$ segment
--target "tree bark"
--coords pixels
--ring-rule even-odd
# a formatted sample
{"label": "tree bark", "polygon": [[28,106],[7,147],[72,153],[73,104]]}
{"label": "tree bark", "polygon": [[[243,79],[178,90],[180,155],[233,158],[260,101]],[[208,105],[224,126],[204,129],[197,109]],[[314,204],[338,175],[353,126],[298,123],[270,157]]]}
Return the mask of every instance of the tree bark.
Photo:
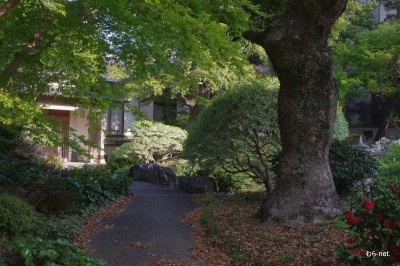
{"label": "tree bark", "polygon": [[201,111],[202,109],[199,105],[197,99],[193,96],[186,96],[182,94],[178,94],[177,96],[189,109],[189,117],[187,122],[185,126],[185,129],[188,130],[191,124],[194,122]]}
{"label": "tree bark", "polygon": [[[281,84],[278,102],[279,127],[281,136],[282,154],[278,168],[278,174],[274,190],[271,196],[264,201],[258,213],[260,218],[264,221],[282,223],[288,225],[295,226],[307,223],[316,223],[342,213],[343,207],[335,188],[329,165],[328,156],[333,130],[338,94],[333,75],[333,64],[327,42],[331,27],[344,10],[347,0],[332,0],[328,1],[308,0],[301,1],[289,0],[284,16],[273,22],[267,27],[259,44],[263,46],[272,62]],[[260,40],[260,36],[253,36],[253,40]]]}
{"label": "tree bark", "polygon": [[8,0],[7,2],[0,6],[0,17],[4,16],[7,13],[14,7],[18,5],[20,2],[20,0]]}
{"label": "tree bark", "polygon": [[377,134],[375,136],[373,141],[375,142],[380,140],[382,137],[386,137],[386,133],[390,122],[390,119],[394,111],[395,105],[395,99],[391,97],[389,97],[385,99],[385,112],[384,117],[381,122],[378,128]]}

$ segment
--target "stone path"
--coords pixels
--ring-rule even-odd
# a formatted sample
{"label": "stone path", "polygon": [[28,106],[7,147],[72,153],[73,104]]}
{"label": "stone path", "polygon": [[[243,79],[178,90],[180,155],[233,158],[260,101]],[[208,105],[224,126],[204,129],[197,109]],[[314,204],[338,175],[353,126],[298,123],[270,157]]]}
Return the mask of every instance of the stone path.
{"label": "stone path", "polygon": [[189,263],[194,263],[189,256],[189,248],[194,245],[195,241],[191,233],[191,226],[182,220],[182,214],[195,208],[196,206],[190,195],[173,189],[164,188],[151,184],[143,182],[135,181],[132,189],[134,194],[134,198],[123,211],[120,215],[114,218],[104,219],[102,223],[113,225],[111,229],[96,234],[91,237],[89,244],[89,256],[105,258],[112,266],[140,266],[153,265],[155,261],[161,258],[179,260],[183,260]]}

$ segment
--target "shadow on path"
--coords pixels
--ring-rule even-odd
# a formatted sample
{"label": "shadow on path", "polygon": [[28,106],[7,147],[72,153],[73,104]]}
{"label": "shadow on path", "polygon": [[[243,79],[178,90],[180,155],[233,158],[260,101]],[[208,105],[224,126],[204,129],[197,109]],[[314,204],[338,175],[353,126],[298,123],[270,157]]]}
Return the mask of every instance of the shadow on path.
{"label": "shadow on path", "polygon": [[172,189],[164,188],[148,183],[135,181],[131,191],[134,193],[134,198],[126,207],[120,215],[114,218],[103,219],[102,223],[113,225],[112,229],[97,233],[91,237],[88,247],[90,255],[94,257],[100,257],[106,260],[113,266],[139,266],[152,265],[157,260],[163,258],[189,262],[195,262],[189,258],[189,249],[196,243],[191,232],[191,226],[182,220],[182,214],[193,209],[198,206],[193,202],[191,195]]}

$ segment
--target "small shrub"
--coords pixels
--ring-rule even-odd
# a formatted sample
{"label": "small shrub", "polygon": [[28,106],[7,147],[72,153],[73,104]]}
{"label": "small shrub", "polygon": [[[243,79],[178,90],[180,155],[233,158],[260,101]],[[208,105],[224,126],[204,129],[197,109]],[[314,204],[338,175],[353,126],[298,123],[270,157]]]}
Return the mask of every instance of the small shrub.
{"label": "small shrub", "polygon": [[193,164],[189,162],[186,160],[180,159],[176,159],[178,160],[173,160],[162,164],[163,166],[171,168],[175,173],[178,176],[191,176],[202,175],[197,172],[201,169],[200,168],[197,164]]}
{"label": "small shrub", "polygon": [[64,240],[49,240],[36,237],[24,240],[25,241],[15,241],[14,248],[19,252],[23,259],[23,265],[29,266],[38,265],[61,265],[65,266],[78,265],[103,266],[109,265],[106,261],[100,259],[96,259],[86,256],[84,250],[74,247],[68,242]]}
{"label": "small shrub", "polygon": [[33,207],[23,200],[17,197],[11,195],[5,194],[0,194],[0,231],[4,232],[10,236],[18,235],[30,232],[37,227],[37,216],[35,211]]}
{"label": "small shrub", "polygon": [[257,179],[250,178],[247,174],[238,173],[233,175],[226,172],[219,168],[215,168],[210,174],[210,175],[215,181],[217,185],[218,191],[223,192],[235,191],[244,190],[257,190],[265,188],[262,184],[261,180]]}
{"label": "small shrub", "polygon": [[81,229],[83,220],[80,216],[75,214],[64,215],[60,215],[54,216],[44,216],[39,220],[39,224],[38,235],[50,239],[65,239],[72,240],[79,231]]}
{"label": "small shrub", "polygon": [[[233,190],[237,190],[241,187],[240,186],[239,182],[234,182],[236,181],[233,177],[233,176],[227,173],[222,171],[214,170],[211,174],[215,181],[217,186],[218,191],[225,192],[227,192]],[[248,176],[245,176],[245,178],[247,177],[248,179]]]}
{"label": "small shrub", "polygon": [[125,157],[119,157],[119,155],[115,154],[116,155],[111,155],[107,160],[107,164],[111,169],[115,171],[116,170],[127,166],[128,167],[132,166],[141,162],[142,162],[142,158],[134,155],[130,155]]}
{"label": "small shrub", "polygon": [[112,200],[122,195],[128,195],[130,190],[130,186],[132,182],[131,178],[123,174],[113,173],[109,170],[100,167],[100,168],[86,166],[80,169],[74,169],[70,174],[69,181],[77,191],[79,195],[77,199],[81,208],[87,207],[89,205],[96,205],[94,206],[104,205],[107,201]]}
{"label": "small shrub", "polygon": [[393,144],[388,147],[388,153],[384,156],[382,156],[378,158],[380,166],[380,175],[386,178],[392,178],[398,176],[400,172],[400,144]]}
{"label": "small shrub", "polygon": [[[357,189],[357,196],[351,203],[351,209],[346,216],[346,220],[354,233],[354,237],[348,241],[347,245],[336,250],[337,256],[342,260],[354,265],[388,265],[392,263],[400,262],[400,177],[390,180],[381,177],[377,177],[373,179],[372,193],[365,193],[361,187]],[[372,251],[379,252],[388,252],[388,256],[371,256],[367,253]]]}
{"label": "small shrub", "polygon": [[376,159],[360,148],[344,141],[334,140],[330,149],[329,156],[329,161],[335,185],[339,195],[344,195],[349,192],[351,188],[356,181],[375,176],[378,172],[378,163]]}
{"label": "small shrub", "polygon": [[130,168],[132,167],[128,165],[125,166],[117,169],[112,173],[125,177],[128,176]]}
{"label": "small shrub", "polygon": [[71,211],[75,208],[74,203],[78,195],[77,191],[74,188],[71,184],[68,179],[59,175],[50,175],[38,180],[35,182],[33,182],[27,194],[27,201],[31,203],[35,208],[41,212],[46,213],[51,213],[63,211]]}

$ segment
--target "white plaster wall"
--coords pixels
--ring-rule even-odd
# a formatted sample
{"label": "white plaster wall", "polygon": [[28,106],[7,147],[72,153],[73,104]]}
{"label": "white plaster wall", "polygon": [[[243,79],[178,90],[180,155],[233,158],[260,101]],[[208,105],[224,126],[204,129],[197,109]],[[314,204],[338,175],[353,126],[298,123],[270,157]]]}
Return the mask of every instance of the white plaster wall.
{"label": "white plaster wall", "polygon": [[384,3],[380,3],[378,7],[377,6],[378,12],[378,21],[376,22],[380,23],[384,22],[388,15],[395,15],[397,14],[397,10],[395,9],[386,9],[384,5]]}
{"label": "white plaster wall", "polygon": [[[124,132],[126,132],[126,135],[130,135],[132,134],[130,128],[131,126],[135,121],[136,120],[135,117],[130,111],[126,110],[125,109],[124,122]],[[135,99],[131,99],[130,101],[130,105],[134,106],[139,107],[139,102]]]}
{"label": "white plaster wall", "polygon": [[144,112],[150,120],[153,120],[154,108],[154,102],[149,102],[151,103],[145,104],[141,103],[140,106],[140,110]]}
{"label": "white plaster wall", "polygon": [[[150,119],[153,120],[154,118],[154,104],[155,103],[151,102],[147,104],[140,103],[138,100],[134,99],[130,99],[130,103],[132,106],[136,106],[141,111]],[[131,125],[136,121],[136,117],[128,110],[125,110],[124,119],[124,130],[125,134],[129,136],[130,135],[132,134],[130,130]]]}
{"label": "white plaster wall", "polygon": [[[88,112],[89,111],[85,110],[78,114],[74,112],[71,112],[70,119],[70,127],[74,128],[76,130],[75,134],[79,135],[83,135],[87,140],[89,137],[88,128],[87,130],[88,122],[87,120],[88,116]],[[74,159],[72,157],[72,151],[70,151],[70,155],[68,159],[70,160]],[[78,160],[80,161],[83,159],[78,156]],[[82,148],[88,148],[83,145],[81,143]]]}

